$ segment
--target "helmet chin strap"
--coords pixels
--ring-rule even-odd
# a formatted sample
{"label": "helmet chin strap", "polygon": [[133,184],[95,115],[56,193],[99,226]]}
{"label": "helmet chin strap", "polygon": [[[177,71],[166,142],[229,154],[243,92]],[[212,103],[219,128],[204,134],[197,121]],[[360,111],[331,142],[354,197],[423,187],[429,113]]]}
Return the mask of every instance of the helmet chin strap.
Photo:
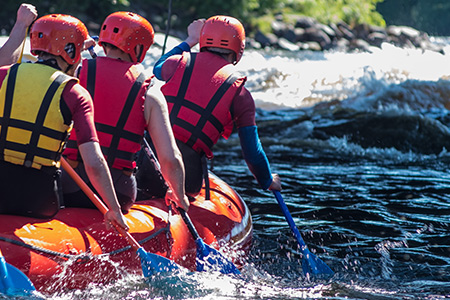
{"label": "helmet chin strap", "polygon": [[69,75],[72,76],[75,74],[75,64],[71,65],[69,64],[65,71],[64,72]]}
{"label": "helmet chin strap", "polygon": [[139,62],[143,59],[141,57],[143,53],[143,45],[138,45],[135,47],[136,59],[137,57],[137,62]]}

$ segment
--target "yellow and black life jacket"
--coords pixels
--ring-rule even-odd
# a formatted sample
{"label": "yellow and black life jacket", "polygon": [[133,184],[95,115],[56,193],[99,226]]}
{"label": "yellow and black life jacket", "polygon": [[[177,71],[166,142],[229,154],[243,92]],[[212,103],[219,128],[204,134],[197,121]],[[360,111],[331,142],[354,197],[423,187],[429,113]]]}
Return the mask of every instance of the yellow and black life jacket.
{"label": "yellow and black life jacket", "polygon": [[24,63],[14,65],[10,67],[0,89],[0,159],[15,164],[40,169],[44,166],[50,166],[59,167],[59,160],[68,134],[73,126],[65,124],[60,109],[60,98],[66,84],[71,80],[77,79],[46,65]]}

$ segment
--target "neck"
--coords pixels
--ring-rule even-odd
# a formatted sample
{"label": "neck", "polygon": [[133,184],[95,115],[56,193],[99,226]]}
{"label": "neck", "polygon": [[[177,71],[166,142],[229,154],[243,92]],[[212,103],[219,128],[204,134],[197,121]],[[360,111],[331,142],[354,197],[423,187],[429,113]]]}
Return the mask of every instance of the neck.
{"label": "neck", "polygon": [[234,53],[225,53],[218,51],[213,50],[215,49],[209,49],[208,51],[221,57],[229,62],[229,63],[234,64],[235,60],[234,59]]}
{"label": "neck", "polygon": [[71,76],[74,76],[75,70],[77,64],[71,65],[66,62],[61,56],[57,56],[46,53],[44,53],[38,57],[38,60],[42,63],[44,63],[57,69]]}
{"label": "neck", "polygon": [[114,59],[117,59],[122,60],[128,62],[132,62],[130,55],[124,52],[119,49],[115,49],[107,48],[105,46],[104,50],[106,57]]}
{"label": "neck", "polygon": [[65,60],[60,57],[57,57],[57,59],[58,65],[63,72],[71,76],[74,76],[75,69],[74,66],[76,65],[71,65],[66,62]]}

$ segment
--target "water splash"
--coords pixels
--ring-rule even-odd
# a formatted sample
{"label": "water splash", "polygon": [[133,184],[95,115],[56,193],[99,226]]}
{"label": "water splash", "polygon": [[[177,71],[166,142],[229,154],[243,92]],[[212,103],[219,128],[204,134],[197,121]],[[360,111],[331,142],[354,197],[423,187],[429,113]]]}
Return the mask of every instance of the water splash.
{"label": "water splash", "polygon": [[384,241],[380,243],[379,243],[375,246],[375,250],[381,255],[381,274],[382,278],[387,279],[392,279],[392,268],[394,264],[390,257],[390,250],[393,249],[407,247],[407,244],[403,241],[398,242],[394,241]]}

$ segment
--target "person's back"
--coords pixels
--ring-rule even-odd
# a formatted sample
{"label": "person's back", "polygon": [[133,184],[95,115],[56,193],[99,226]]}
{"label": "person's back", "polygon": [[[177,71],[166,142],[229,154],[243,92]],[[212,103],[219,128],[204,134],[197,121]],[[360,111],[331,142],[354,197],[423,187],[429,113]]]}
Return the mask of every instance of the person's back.
{"label": "person's back", "polygon": [[[230,135],[234,124],[238,128],[244,157],[250,169],[257,179],[263,189],[282,189],[277,174],[271,175],[269,164],[258,138],[255,121],[255,105],[252,96],[244,86],[246,78],[234,71],[234,65],[241,59],[245,46],[245,32],[243,26],[237,19],[226,16],[214,16],[205,21],[201,20],[194,21],[188,28],[188,38],[181,44],[162,57],[155,65],[154,72],[157,78],[166,81],[165,85],[161,88],[168,102],[173,131],[183,155],[183,159],[186,167],[186,191],[192,195],[198,194],[202,185],[202,177],[207,174],[206,168],[200,165],[205,165],[205,156],[212,159],[212,148],[221,136],[226,138]],[[190,53],[190,48],[194,45],[199,41],[200,53]]]}
{"label": "person's back", "polygon": [[[151,76],[146,76],[141,64],[147,51],[153,42],[153,29],[150,23],[139,15],[128,12],[117,12],[108,16],[103,23],[99,38],[99,44],[103,47],[106,57],[99,56],[95,59],[85,60],[79,73],[80,83],[87,88],[93,98],[94,106],[94,117],[101,147],[110,168],[119,200],[123,211],[127,212],[136,199],[137,187],[134,171],[136,167],[135,156],[141,148],[142,137],[149,124],[145,117],[145,107],[151,80]],[[91,207],[91,203],[82,193],[69,177],[63,174],[64,197],[66,205],[71,206]],[[84,179],[88,180],[84,171],[82,161],[79,159],[77,145],[72,135],[64,154],[68,157],[69,162]]]}
{"label": "person's back", "polygon": [[[228,138],[233,128],[233,117],[230,110],[235,97],[242,87],[246,79],[235,72],[233,65],[218,55],[205,51],[206,52],[194,53],[184,52],[177,70],[171,79],[161,89],[168,103],[173,128],[175,137],[199,153],[203,153],[210,159],[213,155],[211,149],[217,142],[220,137]],[[186,85],[186,76],[193,79]]]}
{"label": "person's back", "polygon": [[2,168],[0,168],[0,189],[2,193],[0,204],[0,213],[15,214],[44,218],[51,218],[58,212],[60,205],[58,186],[60,159],[62,150],[73,123],[76,130],[80,132],[79,141],[83,158],[88,161],[90,175],[104,200],[112,211],[107,213],[106,218],[126,228],[118,207],[117,201],[109,176],[102,161],[98,160],[99,149],[93,119],[88,116],[93,107],[88,92],[78,84],[78,80],[72,76],[81,58],[81,53],[84,43],[88,36],[87,30],[83,23],[76,18],[66,15],[53,14],[40,18],[34,24],[30,32],[31,52],[39,58],[35,64],[26,63],[0,69],[0,105],[3,109],[1,115],[0,153]]}
{"label": "person's back", "polygon": [[[136,152],[140,150],[140,145],[146,125],[143,110],[146,90],[149,85],[150,79],[145,77],[138,66],[132,63],[106,57],[98,57],[95,59],[83,61],[82,67],[79,76],[81,85],[87,88],[93,98],[94,106],[94,119],[100,145],[107,161],[114,181],[117,195],[123,211],[126,212],[136,199],[136,183],[134,178],[135,160]],[[93,207],[91,202],[71,179],[64,174],[63,181],[64,198],[66,206],[87,207]],[[78,152],[77,139],[76,134],[71,134],[67,147],[64,153],[69,163],[79,172],[83,179],[88,180],[84,170],[83,164]],[[96,70],[95,77],[90,77],[92,69]]]}
{"label": "person's back", "polygon": [[[111,167],[126,172],[132,172],[136,166],[134,159],[136,152],[140,150],[142,137],[146,126],[143,110],[146,91],[149,87],[151,78],[145,75],[143,67],[139,64],[129,62],[112,58],[99,56],[95,59],[84,61],[79,76],[80,84],[88,89],[93,99],[96,127],[103,153]],[[96,69],[94,78],[91,69]]]}
{"label": "person's back", "polygon": [[[59,201],[55,192],[53,177],[57,177],[57,163],[60,153],[61,146],[70,128],[69,124],[64,124],[63,116],[59,109],[59,100],[67,83],[74,79],[51,67],[41,64],[17,64],[9,68],[3,82],[0,92],[0,105],[3,109],[1,116],[0,150],[1,154],[0,164],[3,172],[0,172],[2,198],[10,200],[0,204],[0,212],[19,214],[24,214],[24,206],[21,202],[29,198],[27,208],[30,216],[45,217],[52,217],[59,209]],[[59,76],[59,82],[50,80]],[[8,91],[16,89],[14,93]],[[52,85],[57,87],[51,90]],[[15,185],[10,185],[13,181]],[[19,188],[11,188],[15,186]]]}

